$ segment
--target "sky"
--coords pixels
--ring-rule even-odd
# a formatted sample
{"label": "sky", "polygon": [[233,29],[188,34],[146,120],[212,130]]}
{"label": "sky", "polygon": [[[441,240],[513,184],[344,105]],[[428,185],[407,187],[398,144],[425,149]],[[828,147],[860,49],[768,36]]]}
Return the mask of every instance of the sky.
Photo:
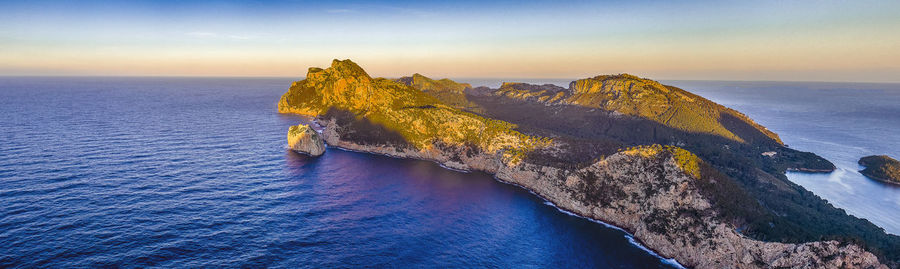
{"label": "sky", "polygon": [[99,76],[263,76],[302,77],[311,66],[327,67],[333,59],[352,59],[374,76],[395,77],[417,73],[435,77],[470,78],[579,78],[605,74],[628,73],[655,79],[900,82],[900,1],[542,1],[523,3],[511,1],[51,1],[0,1],[0,75]]}

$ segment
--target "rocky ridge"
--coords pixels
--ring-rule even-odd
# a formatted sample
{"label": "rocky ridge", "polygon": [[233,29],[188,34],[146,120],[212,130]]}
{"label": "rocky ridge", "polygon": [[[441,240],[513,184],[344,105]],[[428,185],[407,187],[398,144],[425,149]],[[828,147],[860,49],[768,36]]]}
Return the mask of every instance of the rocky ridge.
{"label": "rocky ridge", "polygon": [[467,83],[458,83],[452,80],[446,78],[437,80],[429,78],[417,73],[411,76],[405,77],[395,80],[396,81],[420,90],[432,96],[450,106],[461,110],[480,113],[484,110],[476,104],[469,101],[465,95],[467,91],[472,89],[471,85]]}
{"label": "rocky ridge", "polygon": [[[382,79],[372,79],[351,61],[336,61],[327,69],[311,68],[306,80],[295,83],[279,102],[279,111],[317,116],[324,126],[323,137],[332,146],[399,157],[432,160],[451,168],[483,171],[494,174],[499,180],[517,184],[534,192],[564,209],[619,226],[633,233],[636,238],[663,256],[675,258],[684,265],[701,268],[828,267],[865,268],[884,267],[874,255],[853,244],[825,241],[796,244],[765,242],[745,237],[736,231],[737,227],[722,219],[715,200],[711,200],[701,189],[725,180],[714,173],[710,173],[707,165],[695,155],[680,148],[668,146],[645,146],[626,149],[579,169],[571,169],[532,163],[523,157],[536,149],[565,154],[558,142],[545,138],[524,135],[513,130],[513,125],[500,123],[448,107],[404,85],[387,83]],[[396,139],[384,139],[385,135],[365,136],[370,133],[395,135]],[[486,132],[490,123],[500,127]],[[433,114],[418,110],[441,111]],[[408,113],[407,109],[415,109],[417,113]]]}
{"label": "rocky ridge", "polygon": [[612,111],[625,115],[649,119],[664,125],[690,132],[716,135],[744,143],[748,138],[736,134],[722,122],[728,120],[738,120],[756,129],[770,139],[781,144],[781,140],[778,136],[741,113],[715,103],[709,100],[676,87],[664,85],[658,82],[628,74],[604,75],[576,80],[570,83],[568,89],[552,85],[534,85],[523,83],[504,83],[494,94],[512,98],[540,102],[550,105],[575,105]]}
{"label": "rocky ridge", "polygon": [[509,82],[504,82],[499,89],[493,92],[493,95],[499,96],[503,96],[508,98],[540,102],[547,104],[554,104],[563,102],[565,98],[569,95],[567,89],[565,88],[550,84],[540,85],[534,85],[525,83]]}

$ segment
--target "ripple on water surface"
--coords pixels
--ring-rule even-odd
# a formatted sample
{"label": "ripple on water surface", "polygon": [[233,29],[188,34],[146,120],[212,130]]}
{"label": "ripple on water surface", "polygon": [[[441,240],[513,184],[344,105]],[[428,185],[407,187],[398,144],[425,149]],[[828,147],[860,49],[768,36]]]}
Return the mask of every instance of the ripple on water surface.
{"label": "ripple on water surface", "polygon": [[624,232],[562,213],[522,189],[496,182],[487,174],[450,172],[432,163],[332,150],[316,160],[286,150],[285,132],[301,119],[275,113],[276,103],[291,79],[102,78],[0,78],[0,171],[0,267],[72,267],[131,266],[187,267],[256,266],[315,267],[401,265],[413,267],[582,267],[662,268],[673,267],[632,244]]}

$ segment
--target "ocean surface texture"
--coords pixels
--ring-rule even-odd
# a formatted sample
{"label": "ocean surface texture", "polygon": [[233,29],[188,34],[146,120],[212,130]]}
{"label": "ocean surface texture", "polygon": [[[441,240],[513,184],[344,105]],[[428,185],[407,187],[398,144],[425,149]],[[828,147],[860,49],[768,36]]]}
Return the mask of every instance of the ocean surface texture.
{"label": "ocean surface texture", "polygon": [[393,266],[420,267],[667,268],[675,266],[639,247],[622,231],[561,212],[524,190],[500,183],[485,174],[452,172],[430,162],[396,159],[331,149],[316,160],[286,150],[287,127],[301,122],[298,117],[276,114],[276,103],[292,79],[178,78],[0,78],[0,251],[0,267],[42,267],[65,268],[111,266],[140,267],[330,267]]}
{"label": "ocean surface texture", "polygon": [[[397,266],[424,267],[573,267],[666,268],[678,266],[641,248],[623,231],[563,213],[523,189],[499,183],[487,174],[452,172],[430,162],[396,159],[331,149],[316,160],[286,150],[286,128],[302,121],[299,117],[277,114],[274,106],[292,79],[196,78],[14,78],[0,78],[0,246],[0,267],[92,267],[101,266],[218,267],[222,266],[273,267]],[[867,154],[887,154],[900,158],[900,84],[666,81],[743,112],[779,134],[793,148],[815,152],[837,164],[839,170],[830,174],[789,173],[789,178],[854,215],[868,219],[892,233],[900,234],[900,188],[869,180],[858,173],[857,159]],[[470,80],[475,85],[497,86],[501,80]],[[567,85],[566,80],[529,82]]]}

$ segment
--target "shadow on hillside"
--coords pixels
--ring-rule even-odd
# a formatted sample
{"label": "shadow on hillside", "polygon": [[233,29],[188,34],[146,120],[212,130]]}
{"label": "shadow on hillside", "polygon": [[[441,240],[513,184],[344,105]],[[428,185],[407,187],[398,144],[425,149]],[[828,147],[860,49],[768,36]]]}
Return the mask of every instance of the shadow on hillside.
{"label": "shadow on hillside", "polygon": [[[554,137],[557,141],[567,144],[565,154],[538,150],[528,155],[526,160],[533,163],[563,167],[582,167],[605,155],[610,155],[625,147],[652,144],[675,145],[691,151],[709,164],[701,174],[706,174],[700,185],[701,190],[714,204],[726,220],[732,222],[746,235],[760,240],[787,242],[805,242],[828,239],[859,243],[872,252],[892,260],[900,259],[900,237],[887,234],[880,228],[869,222],[849,215],[810,192],[788,180],[784,173],[789,168],[825,169],[835,167],[830,162],[812,153],[787,148],[749,124],[732,115],[722,114],[720,123],[747,142],[742,143],[716,135],[688,132],[663,125],[651,120],[627,116],[599,109],[562,105],[549,106],[539,103],[479,94],[466,96],[472,101],[485,108],[485,116],[517,124],[519,131],[528,134]],[[772,158],[761,154],[769,151],[777,152]]]}
{"label": "shadow on hillside", "polygon": [[411,144],[398,132],[390,129],[380,124],[372,122],[365,118],[357,116],[355,113],[345,110],[334,108],[332,107],[324,114],[319,117],[323,121],[335,120],[341,140],[347,141],[362,145],[373,146],[391,146],[399,149],[406,148],[410,148]]}

